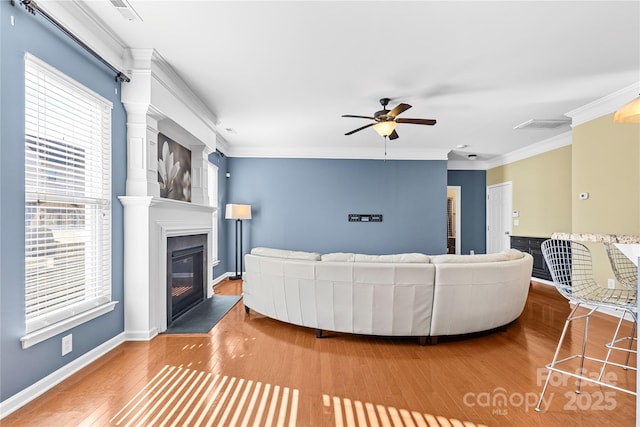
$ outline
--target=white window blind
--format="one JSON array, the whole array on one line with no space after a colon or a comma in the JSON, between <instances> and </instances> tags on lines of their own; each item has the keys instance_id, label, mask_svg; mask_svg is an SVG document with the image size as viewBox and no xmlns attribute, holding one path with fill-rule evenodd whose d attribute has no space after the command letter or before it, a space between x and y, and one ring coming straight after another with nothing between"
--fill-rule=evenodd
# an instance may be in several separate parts
<instances>
[{"instance_id":1,"label":"white window blind","mask_svg":"<svg viewBox=\"0 0 640 427\"><path fill-rule=\"evenodd\" d=\"M25 61L25 250L26 332L31 333L111 302L111 103L33 56L27 55Z\"/></svg>"}]
</instances>

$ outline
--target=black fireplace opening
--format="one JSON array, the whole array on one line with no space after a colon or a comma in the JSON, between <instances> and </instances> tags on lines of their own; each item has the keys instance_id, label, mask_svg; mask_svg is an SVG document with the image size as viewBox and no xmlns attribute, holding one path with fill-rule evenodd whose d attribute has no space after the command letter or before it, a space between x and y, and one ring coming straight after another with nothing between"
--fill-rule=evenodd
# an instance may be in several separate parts
<instances>
[{"instance_id":1,"label":"black fireplace opening","mask_svg":"<svg viewBox=\"0 0 640 427\"><path fill-rule=\"evenodd\" d=\"M167 294L168 326L176 319L206 299L205 287L206 249L206 235L196 235L194 236L181 236L168 238L167 251L167 280L168 290Z\"/></svg>"}]
</instances>

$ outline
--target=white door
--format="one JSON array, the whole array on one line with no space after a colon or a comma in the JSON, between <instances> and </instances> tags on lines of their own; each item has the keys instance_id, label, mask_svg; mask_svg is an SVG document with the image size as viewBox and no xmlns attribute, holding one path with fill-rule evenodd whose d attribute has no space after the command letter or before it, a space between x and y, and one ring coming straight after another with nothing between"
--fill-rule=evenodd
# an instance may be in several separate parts
<instances>
[{"instance_id":1,"label":"white door","mask_svg":"<svg viewBox=\"0 0 640 427\"><path fill-rule=\"evenodd\" d=\"M510 243L512 208L512 182L507 182L490 186L487 189L487 253L496 253L510 248Z\"/></svg>"}]
</instances>

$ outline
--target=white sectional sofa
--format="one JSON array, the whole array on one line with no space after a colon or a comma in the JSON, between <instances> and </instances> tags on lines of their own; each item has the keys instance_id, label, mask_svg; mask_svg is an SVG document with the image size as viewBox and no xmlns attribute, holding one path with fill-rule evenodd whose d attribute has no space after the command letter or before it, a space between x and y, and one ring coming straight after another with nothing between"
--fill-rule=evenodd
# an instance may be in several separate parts
<instances>
[{"instance_id":1,"label":"white sectional sofa","mask_svg":"<svg viewBox=\"0 0 640 427\"><path fill-rule=\"evenodd\" d=\"M246 310L252 309L268 317L290 323L315 329L320 337L322 330L382 336L418 336L423 341L428 337L463 334L493 329L507 324L518 318L524 307L528 293L533 261L531 256L516 250L484 255L446 255L430 256L418 253L376 256L346 253L324 254L255 247L245 258L246 271L243 284L243 299Z\"/></svg>"}]
</instances>

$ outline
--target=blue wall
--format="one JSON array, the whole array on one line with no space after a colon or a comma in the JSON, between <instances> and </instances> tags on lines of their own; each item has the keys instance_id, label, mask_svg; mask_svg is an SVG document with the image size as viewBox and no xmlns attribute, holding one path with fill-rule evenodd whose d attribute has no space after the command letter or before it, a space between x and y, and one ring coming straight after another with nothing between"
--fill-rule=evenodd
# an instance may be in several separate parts
<instances>
[{"instance_id":1,"label":"blue wall","mask_svg":"<svg viewBox=\"0 0 640 427\"><path fill-rule=\"evenodd\" d=\"M0 9L0 226L0 400L4 400L57 370L82 355L124 331L123 300L123 209L116 196L125 193L126 154L126 114L120 100L120 84L115 82L114 74L74 44L40 17L34 17L18 6L14 7L7 1L1 1ZM113 150L112 154L113 174L112 226L113 240L112 294L115 301L120 301L114 311L64 333L73 333L73 352L61 357L61 336L57 336L22 351L20 339L25 334L24 246L24 52L29 52L113 102L112 125ZM15 15L15 26L11 25L10 17Z\"/></svg>"},{"instance_id":2,"label":"blue wall","mask_svg":"<svg viewBox=\"0 0 640 427\"><path fill-rule=\"evenodd\" d=\"M486 253L486 171L482 170L451 170L447 172L448 179L447 186L461 186L461 254L469 254L472 249L477 253Z\"/></svg>"},{"instance_id":3,"label":"blue wall","mask_svg":"<svg viewBox=\"0 0 640 427\"><path fill-rule=\"evenodd\" d=\"M355 252L373 254L384 254L405 252L446 253L446 190L447 182L446 161L394 161L366 160L229 158L228 203L252 204L253 218L244 222L245 250L258 246L321 252ZM346 220L349 213L370 214L383 214L383 223L351 223ZM227 226L228 246L227 267L234 270L234 227Z\"/></svg>"}]
</instances>

